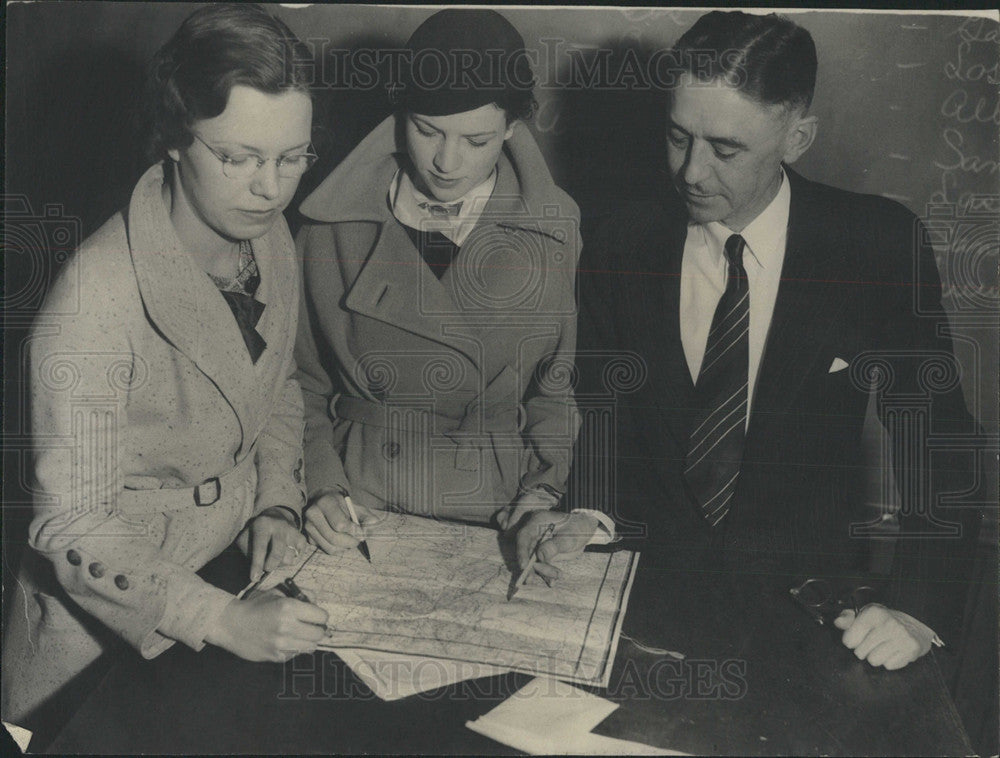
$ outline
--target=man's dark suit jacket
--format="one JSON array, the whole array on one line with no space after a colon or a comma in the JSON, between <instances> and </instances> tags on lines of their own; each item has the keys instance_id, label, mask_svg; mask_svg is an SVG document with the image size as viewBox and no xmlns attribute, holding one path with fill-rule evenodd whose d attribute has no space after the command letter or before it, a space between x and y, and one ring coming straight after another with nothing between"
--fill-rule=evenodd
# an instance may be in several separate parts
<instances>
[{"instance_id":1,"label":"man's dark suit jacket","mask_svg":"<svg viewBox=\"0 0 1000 758\"><path fill-rule=\"evenodd\" d=\"M898 540L894 576L881 584L884 602L926 621L943 636L955 629L964 592L955 591L970 558L978 516L971 508L945 508L936 502L937 494L971 490L971 453L927 453L926 434L972 433L974 425L966 410L940 299L940 282L931 247L915 216L898 203L879 197L850 193L809 181L786 169L791 185L790 219L781 282L753 399L740 476L729 515L714 530L702 519L686 489L682 474L689 433L694 387L681 343L679 317L680 270L688 218L678 195L605 214L586 233L581 269L578 403L585 415L571 486L571 505L600 508L614 517L644 560L668 555L694 568L768 575L786 583L808 576L855 577L865 569L869 545L865 524L878 516L864 510L865 461L862 454L862 431L871 387L879 393L879 414L890 433L902 497L901 528L932 535ZM962 536L945 536L936 520L962 525ZM838 357L849 367L830 372Z\"/></svg>"}]
</instances>

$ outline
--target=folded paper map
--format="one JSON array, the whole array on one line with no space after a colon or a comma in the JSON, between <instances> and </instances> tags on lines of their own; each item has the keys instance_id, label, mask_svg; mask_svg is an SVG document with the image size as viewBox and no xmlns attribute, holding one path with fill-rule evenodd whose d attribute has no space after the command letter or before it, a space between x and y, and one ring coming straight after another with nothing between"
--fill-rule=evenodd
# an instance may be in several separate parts
<instances>
[{"instance_id":1,"label":"folded paper map","mask_svg":"<svg viewBox=\"0 0 1000 758\"><path fill-rule=\"evenodd\" d=\"M561 579L550 588L537 577L530 579L509 603L506 598L516 574L512 550L494 529L432 520L416 516L390 514L377 524L365 526L371 564L355 549L329 555L317 550L290 572L299 588L315 603L329 612L328 633L322 647L367 649L466 661L601 687L608 683L638 555L627 550L614 553L585 553L560 561Z\"/></svg>"}]
</instances>

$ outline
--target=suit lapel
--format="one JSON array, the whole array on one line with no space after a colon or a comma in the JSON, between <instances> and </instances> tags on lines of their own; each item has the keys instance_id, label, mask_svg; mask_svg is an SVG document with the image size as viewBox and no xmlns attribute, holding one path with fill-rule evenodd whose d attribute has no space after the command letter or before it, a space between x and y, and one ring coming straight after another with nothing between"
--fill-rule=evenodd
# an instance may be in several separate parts
<instances>
[{"instance_id":1,"label":"suit lapel","mask_svg":"<svg viewBox=\"0 0 1000 758\"><path fill-rule=\"evenodd\" d=\"M637 322L630 327L637 334L649 333L649 338L636 344L650 366L650 386L661 412L661 423L682 447L687 445L688 429L687 411L694 389L684 352L681 337L679 308L681 267L687 232L687 218L683 208L671 204L663 208L658 217L651 220L651 233L647 235L638 269L642 295L634 303L626 303L626 309L636 315ZM662 314L662 319L651 318L651 314Z\"/></svg>"},{"instance_id":2,"label":"suit lapel","mask_svg":"<svg viewBox=\"0 0 1000 758\"><path fill-rule=\"evenodd\" d=\"M664 367L665 388L664 397L673 406L672 413L667 414L667 426L678 440L686 449L689 430L687 412L694 395L694 386L681 339L680 303L681 299L681 264L684 257L684 244L687 239L687 221L684 213L672 217L678 220L668 226L668 249L670 253L667 259L668 267L664 273L663 285L666 289L666 302L673 303L664 326L668 341L665 356L667 363Z\"/></svg>"},{"instance_id":3,"label":"suit lapel","mask_svg":"<svg viewBox=\"0 0 1000 758\"><path fill-rule=\"evenodd\" d=\"M846 270L843 251L836 243L841 236L828 209L823 207L809 183L786 168L792 191L786 251L773 315L758 373L748 433L748 440L760 434L791 405L817 360L825 357L826 337L835 326L844 304L840 282Z\"/></svg>"}]
</instances>

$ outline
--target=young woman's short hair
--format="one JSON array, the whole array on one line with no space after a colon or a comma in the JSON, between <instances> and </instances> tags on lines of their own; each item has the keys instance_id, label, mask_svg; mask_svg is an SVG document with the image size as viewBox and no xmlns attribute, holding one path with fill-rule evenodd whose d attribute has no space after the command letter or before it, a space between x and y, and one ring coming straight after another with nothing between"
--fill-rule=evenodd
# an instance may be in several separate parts
<instances>
[{"instance_id":1,"label":"young woman's short hair","mask_svg":"<svg viewBox=\"0 0 1000 758\"><path fill-rule=\"evenodd\" d=\"M311 52L284 23L255 4L226 3L208 5L189 16L173 36L155 55L149 72L147 96L148 106L147 118L151 120L150 151L154 160L164 159L168 150L189 146L193 140L191 127L196 121L216 117L225 110L232 86L245 85L269 94L293 90L312 96L310 89L315 72Z\"/></svg>"}]
</instances>

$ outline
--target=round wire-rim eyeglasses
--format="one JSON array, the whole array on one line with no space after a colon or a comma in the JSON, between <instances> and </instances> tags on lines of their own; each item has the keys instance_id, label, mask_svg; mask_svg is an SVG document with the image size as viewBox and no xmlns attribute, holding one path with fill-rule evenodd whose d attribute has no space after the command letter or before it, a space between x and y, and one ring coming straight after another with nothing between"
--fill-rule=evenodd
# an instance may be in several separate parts
<instances>
[{"instance_id":1,"label":"round wire-rim eyeglasses","mask_svg":"<svg viewBox=\"0 0 1000 758\"><path fill-rule=\"evenodd\" d=\"M250 177L258 171L269 161L274 160L279 176L283 178L299 178L318 160L318 156L311 152L296 153L275 158L265 158L255 153L249 152L229 155L210 145L196 133L192 132L193 136L211 152L222 164L223 174L232 179L245 179Z\"/></svg>"}]
</instances>

